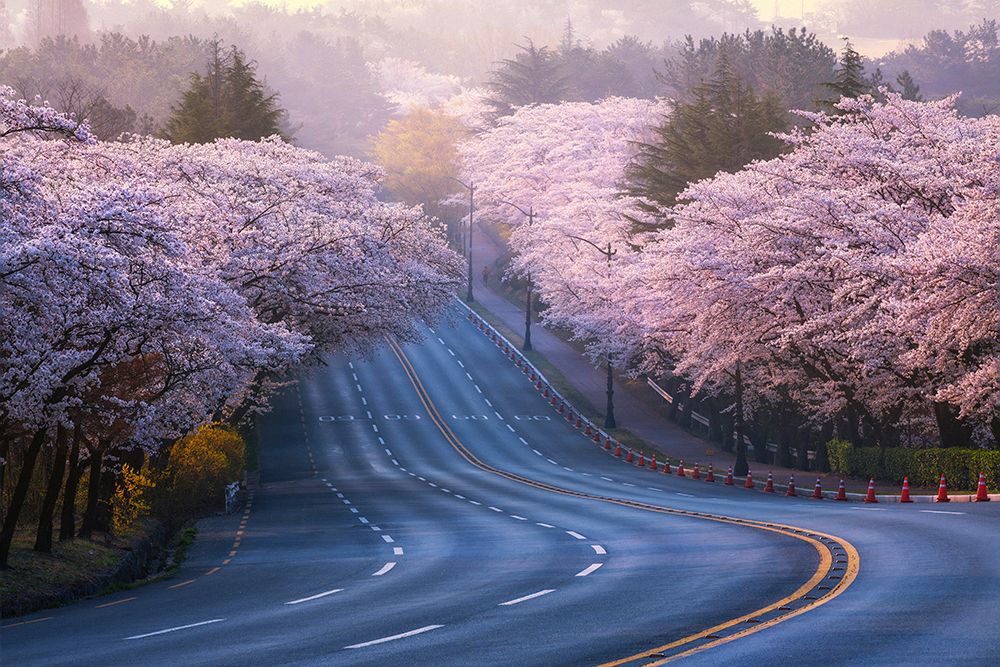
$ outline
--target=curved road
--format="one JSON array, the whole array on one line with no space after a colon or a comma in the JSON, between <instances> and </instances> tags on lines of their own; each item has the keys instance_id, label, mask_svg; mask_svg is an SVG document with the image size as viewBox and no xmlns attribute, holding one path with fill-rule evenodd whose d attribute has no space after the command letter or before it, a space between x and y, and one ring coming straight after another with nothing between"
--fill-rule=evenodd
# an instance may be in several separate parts
<instances>
[{"instance_id":1,"label":"curved road","mask_svg":"<svg viewBox=\"0 0 1000 667\"><path fill-rule=\"evenodd\" d=\"M561 419L518 370L456 310L454 318L427 332L426 341L400 349L390 345L370 360L332 358L275 399L273 412L261 419L261 479L244 514L204 520L186 566L171 580L5 622L0 638L3 664L233 664L455 665L516 663L538 665L702 663L792 661L797 664L1000 664L1000 503L874 507L779 497L636 469L610 456Z\"/></svg>"}]
</instances>

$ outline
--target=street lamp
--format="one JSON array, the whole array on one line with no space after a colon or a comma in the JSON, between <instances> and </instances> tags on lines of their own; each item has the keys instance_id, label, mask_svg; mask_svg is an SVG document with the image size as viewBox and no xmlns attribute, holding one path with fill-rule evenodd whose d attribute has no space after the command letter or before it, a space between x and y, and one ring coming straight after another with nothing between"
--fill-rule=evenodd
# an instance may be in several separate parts
<instances>
[{"instance_id":1,"label":"street lamp","mask_svg":"<svg viewBox=\"0 0 1000 667\"><path fill-rule=\"evenodd\" d=\"M526 275L526 305L524 341L522 347L523 352L532 350L531 335L532 286L531 275L530 270ZM508 201L500 199L501 203L509 205L515 208L527 217L529 227L533 222L534 218L533 207L531 207L526 211L518 205Z\"/></svg>"},{"instance_id":2,"label":"street lamp","mask_svg":"<svg viewBox=\"0 0 1000 667\"><path fill-rule=\"evenodd\" d=\"M474 191L475 189L473 181L467 184L459 179L449 176L448 178L459 184L468 190L469 194L469 221L468 244L468 254L467 301L471 303L474 302L473 289L473 272L472 249L472 232L474 205Z\"/></svg>"},{"instance_id":3,"label":"street lamp","mask_svg":"<svg viewBox=\"0 0 1000 667\"><path fill-rule=\"evenodd\" d=\"M607 370L606 383L606 394L607 398L604 425L605 428L611 429L617 427L614 411L613 397L614 391L613 378L612 355L610 352L605 352L606 366ZM586 243L605 256L608 264L609 272L612 258L617 251L612 249L612 244L608 242L606 250L588 239L572 235L566 235L570 238Z\"/></svg>"}]
</instances>

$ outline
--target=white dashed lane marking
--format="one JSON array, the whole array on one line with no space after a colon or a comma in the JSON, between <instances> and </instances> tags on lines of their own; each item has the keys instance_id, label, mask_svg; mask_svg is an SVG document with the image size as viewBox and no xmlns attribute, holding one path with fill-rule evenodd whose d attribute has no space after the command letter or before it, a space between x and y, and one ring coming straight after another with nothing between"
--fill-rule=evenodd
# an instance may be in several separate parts
<instances>
[{"instance_id":1,"label":"white dashed lane marking","mask_svg":"<svg viewBox=\"0 0 1000 667\"><path fill-rule=\"evenodd\" d=\"M603 563L594 563L575 575L575 576L580 577L585 577L602 567Z\"/></svg>"},{"instance_id":2,"label":"white dashed lane marking","mask_svg":"<svg viewBox=\"0 0 1000 667\"><path fill-rule=\"evenodd\" d=\"M501 603L497 606L509 606L517 604L543 596L555 591L555 589L547 589L518 598Z\"/></svg>"},{"instance_id":3,"label":"white dashed lane marking","mask_svg":"<svg viewBox=\"0 0 1000 667\"><path fill-rule=\"evenodd\" d=\"M443 627L443 625L429 625L410 631L361 643L345 646L344 649L356 649L388 642L391 641L401 639L420 634Z\"/></svg>"}]
</instances>

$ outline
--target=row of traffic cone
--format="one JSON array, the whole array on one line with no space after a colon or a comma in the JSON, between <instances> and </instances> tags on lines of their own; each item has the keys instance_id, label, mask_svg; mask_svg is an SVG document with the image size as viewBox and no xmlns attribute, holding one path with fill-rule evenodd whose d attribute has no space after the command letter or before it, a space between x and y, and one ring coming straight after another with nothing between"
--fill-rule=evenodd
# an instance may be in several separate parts
<instances>
[{"instance_id":1,"label":"row of traffic cone","mask_svg":"<svg viewBox=\"0 0 1000 667\"><path fill-rule=\"evenodd\" d=\"M512 360L516 360L518 366L528 375L528 365L504 339L491 327L487 328L484 321L470 313L467 318L484 333ZM555 393L542 383L541 377L532 369L529 378L543 394L554 406L558 403L557 413L564 414L571 424L574 420L574 414L565 402L558 400ZM974 502L990 502L984 473L980 471ZM595 430L589 422L584 423L580 416L576 416L575 428L584 427L584 435L593 436L594 443L601 444L601 433ZM941 474L936 502L950 502L945 475ZM877 503L874 478L870 478L868 488L864 499L864 503ZM899 503L911 503L908 477L904 477ZM845 481L841 476L835 501L847 501ZM817 477L811 499L823 499L821 479ZM773 475L769 472L763 491L767 493L775 493ZM790 476L785 496L797 496L794 476ZM705 482L714 482L714 472L710 462L705 478ZM752 472L748 470L744 488L754 488ZM734 485L731 465L723 484L730 486ZM647 467L654 471L659 470L654 452ZM692 479L701 479L700 468L697 463L691 472ZM678 476L687 477L682 459L676 469ZM668 457L664 462L662 472L671 475L670 461ZM616 442L614 448L614 457L622 457L621 444ZM607 435L603 446L605 450L612 450L612 439ZM640 452L637 465L646 468L644 452ZM629 448L625 460L630 463L635 460L633 451Z\"/></svg>"}]
</instances>

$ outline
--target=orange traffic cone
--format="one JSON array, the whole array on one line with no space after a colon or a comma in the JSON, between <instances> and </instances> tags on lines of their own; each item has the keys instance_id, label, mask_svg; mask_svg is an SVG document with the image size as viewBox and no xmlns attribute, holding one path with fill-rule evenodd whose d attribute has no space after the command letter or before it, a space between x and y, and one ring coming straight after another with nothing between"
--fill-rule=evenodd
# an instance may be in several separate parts
<instances>
[{"instance_id":1,"label":"orange traffic cone","mask_svg":"<svg viewBox=\"0 0 1000 667\"><path fill-rule=\"evenodd\" d=\"M540 378L540 376L536 383L536 390L541 391L543 388L543 384Z\"/></svg>"},{"instance_id":2,"label":"orange traffic cone","mask_svg":"<svg viewBox=\"0 0 1000 667\"><path fill-rule=\"evenodd\" d=\"M634 459L633 451L630 448L627 453L627 455L625 461L629 463L632 463Z\"/></svg>"},{"instance_id":3,"label":"orange traffic cone","mask_svg":"<svg viewBox=\"0 0 1000 667\"><path fill-rule=\"evenodd\" d=\"M685 477L686 476L683 464L682 458L679 462L677 470L677 476Z\"/></svg>"},{"instance_id":4,"label":"orange traffic cone","mask_svg":"<svg viewBox=\"0 0 1000 667\"><path fill-rule=\"evenodd\" d=\"M979 502L990 501L989 497L984 473L980 471L976 496L974 501Z\"/></svg>"},{"instance_id":5,"label":"orange traffic cone","mask_svg":"<svg viewBox=\"0 0 1000 667\"><path fill-rule=\"evenodd\" d=\"M668 458L666 458L666 459L662 470L663 474L668 474L668 475L672 473L669 456Z\"/></svg>"},{"instance_id":6,"label":"orange traffic cone","mask_svg":"<svg viewBox=\"0 0 1000 667\"><path fill-rule=\"evenodd\" d=\"M900 503L911 503L913 502L910 497L910 490L909 486L908 477L904 475L904 479L900 497Z\"/></svg>"},{"instance_id":7,"label":"orange traffic cone","mask_svg":"<svg viewBox=\"0 0 1000 667\"><path fill-rule=\"evenodd\" d=\"M654 471L658 471L658 466L655 453L653 453L650 461L649 468Z\"/></svg>"},{"instance_id":8,"label":"orange traffic cone","mask_svg":"<svg viewBox=\"0 0 1000 667\"><path fill-rule=\"evenodd\" d=\"M705 481L710 483L714 483L715 481L714 475L713 468L712 464L710 462L705 480Z\"/></svg>"},{"instance_id":9,"label":"orange traffic cone","mask_svg":"<svg viewBox=\"0 0 1000 667\"><path fill-rule=\"evenodd\" d=\"M593 438L593 442L599 444L600 444L601 440L601 436L600 432L595 432Z\"/></svg>"},{"instance_id":10,"label":"orange traffic cone","mask_svg":"<svg viewBox=\"0 0 1000 667\"><path fill-rule=\"evenodd\" d=\"M773 474L769 472L763 492L768 493L774 493Z\"/></svg>"},{"instance_id":11,"label":"orange traffic cone","mask_svg":"<svg viewBox=\"0 0 1000 667\"><path fill-rule=\"evenodd\" d=\"M543 393L543 397L548 398L549 398L551 394L550 393L549 388L546 386Z\"/></svg>"},{"instance_id":12,"label":"orange traffic cone","mask_svg":"<svg viewBox=\"0 0 1000 667\"><path fill-rule=\"evenodd\" d=\"M752 471L748 469L748 470L744 485L744 488L749 489L753 489L754 485L752 477Z\"/></svg>"},{"instance_id":13,"label":"orange traffic cone","mask_svg":"<svg viewBox=\"0 0 1000 667\"><path fill-rule=\"evenodd\" d=\"M847 501L845 482L844 478L841 477L838 488L837 496L836 496L835 500L840 501Z\"/></svg>"},{"instance_id":14,"label":"orange traffic cone","mask_svg":"<svg viewBox=\"0 0 1000 667\"><path fill-rule=\"evenodd\" d=\"M590 423L587 423L584 433L585 435L590 436L593 434Z\"/></svg>"},{"instance_id":15,"label":"orange traffic cone","mask_svg":"<svg viewBox=\"0 0 1000 667\"><path fill-rule=\"evenodd\" d=\"M582 428L583 424L582 422L582 418L578 416L576 420L575 427L575 428L579 429Z\"/></svg>"},{"instance_id":16,"label":"orange traffic cone","mask_svg":"<svg viewBox=\"0 0 1000 667\"><path fill-rule=\"evenodd\" d=\"M795 489L794 475L790 476L785 495L791 497L797 496L796 487Z\"/></svg>"},{"instance_id":17,"label":"orange traffic cone","mask_svg":"<svg viewBox=\"0 0 1000 667\"><path fill-rule=\"evenodd\" d=\"M878 503L875 493L874 478L870 478L870 480L867 493L864 499L865 503Z\"/></svg>"},{"instance_id":18,"label":"orange traffic cone","mask_svg":"<svg viewBox=\"0 0 1000 667\"><path fill-rule=\"evenodd\" d=\"M692 476L691 474L692 479L696 479L696 480L701 478L699 464L696 463L693 469Z\"/></svg>"},{"instance_id":19,"label":"orange traffic cone","mask_svg":"<svg viewBox=\"0 0 1000 667\"><path fill-rule=\"evenodd\" d=\"M811 497L813 499L823 499L821 481L820 477L817 477L813 493Z\"/></svg>"},{"instance_id":20,"label":"orange traffic cone","mask_svg":"<svg viewBox=\"0 0 1000 667\"><path fill-rule=\"evenodd\" d=\"M565 405L564 401L559 403L558 412L559 414L563 414L565 411Z\"/></svg>"},{"instance_id":21,"label":"orange traffic cone","mask_svg":"<svg viewBox=\"0 0 1000 667\"><path fill-rule=\"evenodd\" d=\"M638 467L645 467L645 461L644 452L640 452L639 458L638 461Z\"/></svg>"},{"instance_id":22,"label":"orange traffic cone","mask_svg":"<svg viewBox=\"0 0 1000 667\"><path fill-rule=\"evenodd\" d=\"M950 499L947 494L947 488L946 483L945 476L943 473L940 478L938 494L934 502L950 502Z\"/></svg>"},{"instance_id":23,"label":"orange traffic cone","mask_svg":"<svg viewBox=\"0 0 1000 667\"><path fill-rule=\"evenodd\" d=\"M604 448L605 450L609 450L612 448L612 444L609 436L605 441Z\"/></svg>"},{"instance_id":24,"label":"orange traffic cone","mask_svg":"<svg viewBox=\"0 0 1000 667\"><path fill-rule=\"evenodd\" d=\"M724 485L733 486L734 484L732 467L730 466L727 473L726 477L724 481Z\"/></svg>"},{"instance_id":25,"label":"orange traffic cone","mask_svg":"<svg viewBox=\"0 0 1000 667\"><path fill-rule=\"evenodd\" d=\"M622 455L622 449L620 443L616 443L616 446L614 452L614 456L620 458Z\"/></svg>"},{"instance_id":26,"label":"orange traffic cone","mask_svg":"<svg viewBox=\"0 0 1000 667\"><path fill-rule=\"evenodd\" d=\"M566 414L565 419L572 424L575 418L574 414L572 410L570 410L566 412Z\"/></svg>"},{"instance_id":27,"label":"orange traffic cone","mask_svg":"<svg viewBox=\"0 0 1000 667\"><path fill-rule=\"evenodd\" d=\"M554 406L555 405L559 402L558 399L554 393L550 401L550 404Z\"/></svg>"}]
</instances>

